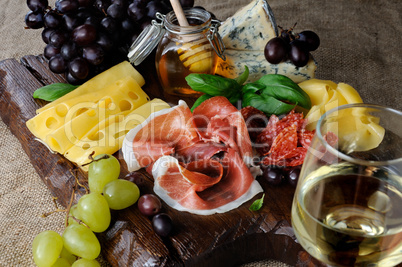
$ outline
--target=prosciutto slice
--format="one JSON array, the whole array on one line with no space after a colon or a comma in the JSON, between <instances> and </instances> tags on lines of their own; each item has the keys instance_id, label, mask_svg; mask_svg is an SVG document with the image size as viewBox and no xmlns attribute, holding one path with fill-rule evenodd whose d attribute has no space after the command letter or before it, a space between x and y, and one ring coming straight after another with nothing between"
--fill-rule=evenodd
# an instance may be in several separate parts
<instances>
[{"instance_id":1,"label":"prosciutto slice","mask_svg":"<svg viewBox=\"0 0 402 267\"><path fill-rule=\"evenodd\" d=\"M206 101L194 110L193 115L184 101L180 101L177 106L154 113L143 123L130 131L123 142L123 155L130 171L134 171L145 167L154 179L154 192L170 206L178 210L204 215L226 212L239 206L250 199L263 190L250 171L248 166L252 153L251 144L245 123L239 111L224 97L215 97Z\"/></svg>"}]
</instances>

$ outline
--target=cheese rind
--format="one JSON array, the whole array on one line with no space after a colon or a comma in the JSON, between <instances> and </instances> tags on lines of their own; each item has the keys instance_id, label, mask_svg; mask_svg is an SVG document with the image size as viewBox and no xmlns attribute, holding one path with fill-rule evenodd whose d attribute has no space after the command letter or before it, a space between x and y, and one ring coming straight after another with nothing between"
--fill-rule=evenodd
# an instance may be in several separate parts
<instances>
[{"instance_id":1,"label":"cheese rind","mask_svg":"<svg viewBox=\"0 0 402 267\"><path fill-rule=\"evenodd\" d=\"M101 73L86 82L74 90L60 98L54 101L49 103L36 111L37 115L45 110L55 106L66 101L89 93L93 93L99 90L101 90L117 81L126 77L130 77L137 81L138 85L141 87L146 83L142 75L127 61L124 61L120 63Z\"/></svg>"},{"instance_id":2,"label":"cheese rind","mask_svg":"<svg viewBox=\"0 0 402 267\"><path fill-rule=\"evenodd\" d=\"M246 50L263 50L270 39L278 35L277 25L272 11L266 0L253 0L246 6L237 11L233 16L224 21L219 28L219 32L227 49Z\"/></svg>"},{"instance_id":3,"label":"cheese rind","mask_svg":"<svg viewBox=\"0 0 402 267\"><path fill-rule=\"evenodd\" d=\"M270 64L265 58L263 51L241 51L229 49L225 51L226 59L225 61L219 58L217 63L216 74L229 78L236 78L244 72L246 65L249 69L249 76L247 82L253 82L267 74L281 74L286 76L293 80L296 84L315 77L315 73L317 65L313 57L311 55L309 61L305 67L297 67L289 61L282 62L278 64Z\"/></svg>"}]
</instances>

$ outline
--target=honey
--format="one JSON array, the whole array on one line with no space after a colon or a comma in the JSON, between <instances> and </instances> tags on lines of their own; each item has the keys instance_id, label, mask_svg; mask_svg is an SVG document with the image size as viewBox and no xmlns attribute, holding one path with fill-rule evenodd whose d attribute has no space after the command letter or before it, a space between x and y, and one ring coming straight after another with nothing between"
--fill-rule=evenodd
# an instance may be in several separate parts
<instances>
[{"instance_id":1,"label":"honey","mask_svg":"<svg viewBox=\"0 0 402 267\"><path fill-rule=\"evenodd\" d=\"M196 43L189 47L183 47L183 38L174 38L169 34L161 42L156 53L156 67L160 83L163 88L165 93L173 95L196 97L200 96L202 93L192 90L188 85L185 79L185 77L191 73L199 73L214 74L216 63L216 55L205 36L198 36L198 39L191 39L187 38L187 44L192 43Z\"/></svg>"},{"instance_id":2,"label":"honey","mask_svg":"<svg viewBox=\"0 0 402 267\"><path fill-rule=\"evenodd\" d=\"M185 79L190 73L197 73L214 74L218 60L218 56L225 60L223 42L218 32L220 22L211 18L211 14L207 11L197 8L184 9L184 14L189 22L190 26L180 26L174 12L172 11L165 15L158 13L155 15L160 21L153 20L151 25L145 28L129 49L128 58L135 66L139 65L151 52L156 47L155 63L159 81L163 89L165 94L189 97L199 97L202 93L192 90L188 85Z\"/></svg>"}]
</instances>

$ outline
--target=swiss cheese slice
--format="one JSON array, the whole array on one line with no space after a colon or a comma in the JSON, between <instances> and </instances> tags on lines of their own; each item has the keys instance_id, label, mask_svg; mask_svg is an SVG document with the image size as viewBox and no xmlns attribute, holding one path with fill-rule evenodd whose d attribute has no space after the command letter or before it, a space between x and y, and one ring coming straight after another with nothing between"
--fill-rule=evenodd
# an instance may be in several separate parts
<instances>
[{"instance_id":1,"label":"swiss cheese slice","mask_svg":"<svg viewBox=\"0 0 402 267\"><path fill-rule=\"evenodd\" d=\"M98 101L90 98L86 101L77 103L62 114L56 114L57 107L46 110L27 122L27 126L34 135L43 141L53 150L62 154L66 151L82 138L87 132L111 115L120 114L125 115L149 101L148 97L135 80L131 76L117 81L105 88L103 97ZM60 121L64 122L58 127L49 127L48 120ZM65 115L62 119L60 115Z\"/></svg>"},{"instance_id":2,"label":"swiss cheese slice","mask_svg":"<svg viewBox=\"0 0 402 267\"><path fill-rule=\"evenodd\" d=\"M118 150L122 145L125 136L128 132L130 130L144 121L149 117L151 113L171 107L167 103L159 99L154 99L147 103L124 115L118 114L110 116L102 121L94 127L84 136L70 148L65 152L64 156L71 161L82 167L85 171L88 167L82 166L89 162L89 155L94 154L94 155L103 154L112 154Z\"/></svg>"},{"instance_id":3,"label":"swiss cheese slice","mask_svg":"<svg viewBox=\"0 0 402 267\"><path fill-rule=\"evenodd\" d=\"M127 61L123 61L123 62L116 65L92 78L71 92L56 100L38 109L36 112L38 114L45 110L55 106L66 101L74 99L78 100L77 97L90 93L93 93L104 88L117 81L126 77L131 77L135 80L141 88L145 83L145 81L141 74Z\"/></svg>"}]
</instances>

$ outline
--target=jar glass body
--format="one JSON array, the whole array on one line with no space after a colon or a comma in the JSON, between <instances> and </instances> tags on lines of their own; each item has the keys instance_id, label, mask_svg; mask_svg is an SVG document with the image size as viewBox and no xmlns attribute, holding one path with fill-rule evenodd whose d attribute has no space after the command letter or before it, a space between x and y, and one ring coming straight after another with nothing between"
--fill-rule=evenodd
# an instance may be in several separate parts
<instances>
[{"instance_id":1,"label":"jar glass body","mask_svg":"<svg viewBox=\"0 0 402 267\"><path fill-rule=\"evenodd\" d=\"M194 8L183 10L190 25L191 26L180 26L174 12L166 14L164 24L167 31L158 45L155 58L156 68L159 80L164 90L164 93L173 95L198 97L202 94L191 89L184 78L191 73L199 73L214 74L217 60L217 56L207 37L211 27L211 14L205 10Z\"/></svg>"}]
</instances>

